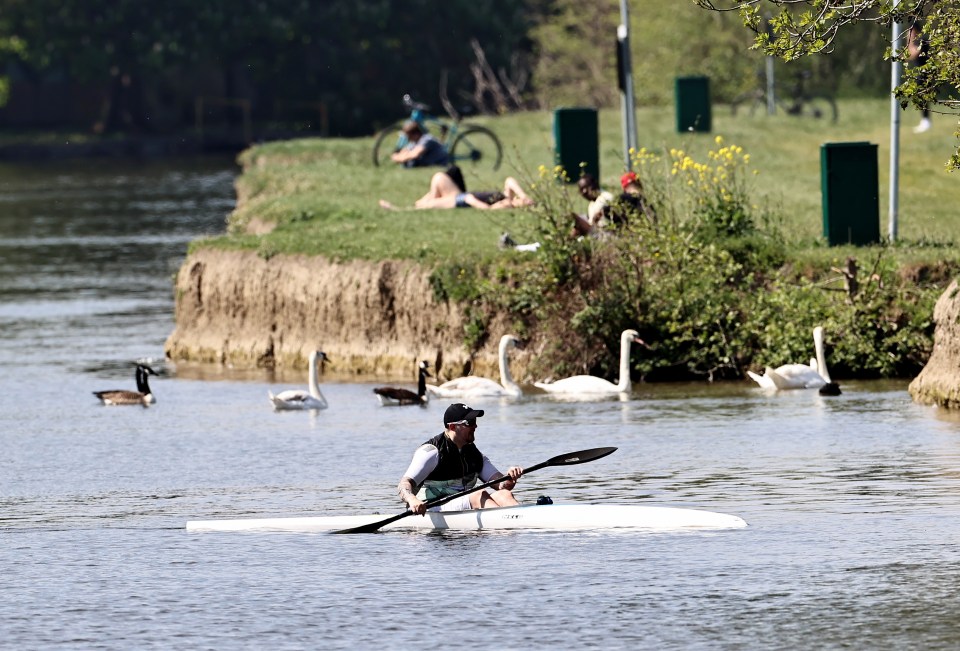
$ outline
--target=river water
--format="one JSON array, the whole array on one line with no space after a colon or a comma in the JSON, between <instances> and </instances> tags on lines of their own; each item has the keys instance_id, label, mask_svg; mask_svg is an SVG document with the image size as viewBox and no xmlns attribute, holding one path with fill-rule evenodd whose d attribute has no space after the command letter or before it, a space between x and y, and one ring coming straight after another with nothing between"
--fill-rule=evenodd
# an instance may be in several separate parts
<instances>
[{"instance_id":1,"label":"river water","mask_svg":"<svg viewBox=\"0 0 960 651\"><path fill-rule=\"evenodd\" d=\"M953 649L960 643L960 420L910 401L905 382L847 382L836 399L806 391L768 396L748 384L637 386L629 399L570 404L539 396L474 403L488 411L477 432L479 446L500 465L530 465L579 448L618 446L616 454L586 465L532 472L517 489L519 499L676 506L738 514L750 523L747 529L705 533L578 532L388 533L352 536L317 534L187 534L186 520L400 511L392 490L416 445L439 431L443 404L405 408L378 407L368 382L323 381L330 408L320 413L274 413L266 391L305 385L305 378L178 368L163 361L163 342L173 327L172 279L192 238L221 231L233 201L231 162L206 159L157 163L105 162L0 167L0 462L0 648L153 649L396 649L457 647L596 649ZM91 391L134 387L132 361L148 358L162 374L151 382L159 403L148 409L100 406Z\"/></svg>"}]
</instances>

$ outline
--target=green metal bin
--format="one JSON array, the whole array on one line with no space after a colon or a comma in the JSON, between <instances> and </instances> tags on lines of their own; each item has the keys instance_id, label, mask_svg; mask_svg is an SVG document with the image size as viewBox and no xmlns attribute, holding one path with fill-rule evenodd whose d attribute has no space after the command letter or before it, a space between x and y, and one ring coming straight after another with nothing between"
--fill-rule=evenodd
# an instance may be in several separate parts
<instances>
[{"instance_id":1,"label":"green metal bin","mask_svg":"<svg viewBox=\"0 0 960 651\"><path fill-rule=\"evenodd\" d=\"M850 244L859 246L880 243L878 168L878 145L866 142L839 142L821 144L821 176L823 232L830 246Z\"/></svg>"},{"instance_id":2,"label":"green metal bin","mask_svg":"<svg viewBox=\"0 0 960 651\"><path fill-rule=\"evenodd\" d=\"M704 132L710 132L712 127L712 115L710 98L709 79L703 76L677 77L675 83L676 124L678 132L687 132L691 131Z\"/></svg>"},{"instance_id":3,"label":"green metal bin","mask_svg":"<svg viewBox=\"0 0 960 651\"><path fill-rule=\"evenodd\" d=\"M563 168L569 182L576 182L583 173L589 173L599 180L599 148L598 115L596 109L574 107L555 109L554 116L555 163Z\"/></svg>"}]
</instances>

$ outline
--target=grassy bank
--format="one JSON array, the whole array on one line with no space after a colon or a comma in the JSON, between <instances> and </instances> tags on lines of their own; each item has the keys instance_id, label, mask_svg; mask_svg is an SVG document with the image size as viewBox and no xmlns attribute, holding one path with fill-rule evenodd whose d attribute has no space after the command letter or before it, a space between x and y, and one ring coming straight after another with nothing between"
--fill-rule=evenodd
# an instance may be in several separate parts
<instances>
[{"instance_id":1,"label":"grassy bank","mask_svg":"<svg viewBox=\"0 0 960 651\"><path fill-rule=\"evenodd\" d=\"M322 255L335 259L414 258L435 267L435 292L466 305L472 325L464 335L468 348L495 334L485 331L494 313L509 314L519 335L567 331L584 343L577 350L562 342L545 345L541 363L544 375L587 370L600 374L614 373L616 341L622 327L637 327L646 340L658 343L636 364L649 378L741 377L745 369L809 359L811 325L826 325L838 376L888 377L913 375L921 366L932 343L931 305L960 263L954 240L960 226L960 182L943 168L953 146L953 120L940 116L932 132L916 136L909 131L917 116L906 112L901 144L899 241L892 247L827 247L822 240L820 149L823 142L866 141L879 144L881 234L887 233L889 105L886 101L853 100L840 103L840 118L836 125L786 116L732 116L724 106L714 107L713 133L675 133L673 109L637 111L641 146L661 157L645 171L649 189L671 184L670 149L703 161L718 147L717 135L750 155L744 187L760 228L742 242L713 241L690 232L688 216L678 204L671 209L675 221L656 230L637 225L615 246L568 242L564 211L586 207L572 189L541 177L553 162L552 113L529 113L479 121L494 129L505 144L506 161L500 172L464 170L470 189L496 189L508 173L533 186L541 207L536 211L388 211L377 207L379 197L407 207L425 191L432 171L374 167L369 157L373 139L292 141L266 144L243 153L244 173L237 183L240 202L227 235L193 245L252 249L267 257L280 253ZM623 167L618 112L601 112L601 177L605 186L616 190ZM504 230L517 240L548 239L544 252L536 256L500 252L496 242ZM864 289L854 298L842 290L837 272L849 255L858 258ZM262 222L278 225L269 235L250 235L248 227Z\"/></svg>"},{"instance_id":2,"label":"grassy bank","mask_svg":"<svg viewBox=\"0 0 960 651\"><path fill-rule=\"evenodd\" d=\"M445 258L455 251L473 250L494 253L499 232L506 229L522 238L533 226L525 214L432 211L392 213L377 208L377 199L385 197L397 205L409 205L426 190L432 170L381 169L370 164L371 139L339 140L312 139L271 143L253 148L242 156L247 169L237 186L244 203L232 220L239 225L253 218L297 226L290 230L285 227L265 239L227 238L217 244L350 258ZM782 219L783 232L798 256L819 249L822 232L820 147L823 142L864 141L878 144L881 235L887 234L889 157L889 104L880 100L853 100L840 103L840 119L834 124L785 116L732 116L725 106L715 106L712 134L676 134L672 109L643 109L637 113L640 145L652 149L680 148L690 152L707 152L717 135L744 148L752 157L751 168L759 173L751 181L755 199L772 201ZM905 111L901 142L899 229L898 256L905 259L928 260L954 256L952 245L960 228L960 179L943 168L953 143L954 119L935 115L934 130L918 136L909 131L917 115ZM535 176L539 165L553 165L552 113L541 111L478 121L494 129L505 145L505 162L499 173L488 170L467 171L468 186L477 190L498 187L507 173L526 180ZM619 112L603 111L600 116L601 174L605 186L614 189L623 167ZM826 255L842 259L850 252L831 248ZM941 247L931 254L930 245Z\"/></svg>"}]
</instances>

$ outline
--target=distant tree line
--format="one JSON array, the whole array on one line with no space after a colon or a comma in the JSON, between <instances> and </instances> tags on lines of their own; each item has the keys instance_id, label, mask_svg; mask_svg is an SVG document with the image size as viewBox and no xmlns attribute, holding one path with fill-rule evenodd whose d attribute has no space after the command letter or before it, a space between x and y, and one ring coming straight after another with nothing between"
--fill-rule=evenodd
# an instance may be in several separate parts
<instances>
[{"instance_id":1,"label":"distant tree line","mask_svg":"<svg viewBox=\"0 0 960 651\"><path fill-rule=\"evenodd\" d=\"M193 126L199 117L235 121L248 117L259 124L337 135L365 135L400 116L405 92L439 109L442 88L453 105L489 112L568 105L607 106L616 103L615 31L620 19L619 1L529 0L217 0L0 0L0 128L89 128L96 132L164 133ZM635 82L640 104L669 103L674 75L708 74L719 100L752 83L759 55L748 51L750 40L736 19L670 0L631 1ZM864 70L863 39L846 53L840 41L829 64L815 64L824 82L866 92L883 92L883 68ZM879 67L883 48L882 39L867 44L876 48Z\"/></svg>"}]
</instances>

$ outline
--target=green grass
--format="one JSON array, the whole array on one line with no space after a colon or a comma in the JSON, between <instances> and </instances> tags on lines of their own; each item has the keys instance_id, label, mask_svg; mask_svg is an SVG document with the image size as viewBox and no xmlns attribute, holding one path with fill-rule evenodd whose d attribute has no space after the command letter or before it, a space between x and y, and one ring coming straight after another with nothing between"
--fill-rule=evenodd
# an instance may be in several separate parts
<instances>
[{"instance_id":1,"label":"green grass","mask_svg":"<svg viewBox=\"0 0 960 651\"><path fill-rule=\"evenodd\" d=\"M496 256L498 236L506 229L519 241L535 235L534 216L522 211L433 210L386 211L378 207L377 200L384 197L398 206L410 206L426 189L434 169L374 168L371 159L372 137L356 139L309 139L270 143L253 148L240 156L246 168L237 185L242 204L231 218L235 234L193 243L197 246L258 249L264 255L287 253L328 256L333 259L367 259L404 258L435 262L468 254ZM783 115L732 116L727 106L714 106L712 133L676 133L673 107L637 110L639 145L653 151L680 148L702 158L720 134L728 144L740 145L751 155L752 197L773 206L795 260L839 260L859 250L848 247L826 247L822 238L820 147L825 142L866 141L879 145L880 233L885 237L888 227L890 108L888 100L841 100L837 124ZM960 229L960 176L946 171L944 164L955 148L955 116L934 115L934 130L915 136L910 129L919 117L911 110L902 113L898 244L893 250L900 263L927 263L956 258L955 238ZM469 189L497 189L507 174L528 181L535 180L539 165L553 166L553 112L535 112L473 120L496 131L505 146L505 163L499 171L463 169ZM600 112L601 179L605 187L619 191L618 179L624 168L619 110ZM253 220L277 223L277 228L266 236L239 235L244 225ZM574 207L584 203L568 188Z\"/></svg>"}]
</instances>

